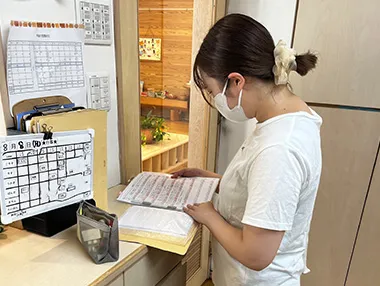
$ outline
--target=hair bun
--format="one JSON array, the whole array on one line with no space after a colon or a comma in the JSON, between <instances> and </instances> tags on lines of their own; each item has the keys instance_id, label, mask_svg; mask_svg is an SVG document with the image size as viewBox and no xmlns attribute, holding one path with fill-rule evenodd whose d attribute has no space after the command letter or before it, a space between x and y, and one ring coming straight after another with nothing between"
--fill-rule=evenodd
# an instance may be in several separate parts
<instances>
[{"instance_id":1,"label":"hair bun","mask_svg":"<svg viewBox=\"0 0 380 286\"><path fill-rule=\"evenodd\" d=\"M296 60L297 66L296 72L302 76L305 76L308 72L316 67L318 61L318 57L313 53L309 52L299 55L296 56Z\"/></svg>"}]
</instances>

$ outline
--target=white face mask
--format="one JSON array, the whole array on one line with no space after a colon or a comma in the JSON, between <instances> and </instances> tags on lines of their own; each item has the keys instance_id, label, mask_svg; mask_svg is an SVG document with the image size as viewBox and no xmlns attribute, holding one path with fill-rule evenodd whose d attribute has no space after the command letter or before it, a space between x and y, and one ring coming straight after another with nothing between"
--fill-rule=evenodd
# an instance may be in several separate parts
<instances>
[{"instance_id":1,"label":"white face mask","mask_svg":"<svg viewBox=\"0 0 380 286\"><path fill-rule=\"evenodd\" d=\"M241 105L242 94L243 90L241 90L239 96L238 101L238 105L230 109L228 105L227 98L225 94L228 82L228 79L223 89L222 93L217 94L214 99L215 105L215 106L220 113L228 120L236 123L243 122L249 120L249 119L245 114L243 109Z\"/></svg>"}]
</instances>

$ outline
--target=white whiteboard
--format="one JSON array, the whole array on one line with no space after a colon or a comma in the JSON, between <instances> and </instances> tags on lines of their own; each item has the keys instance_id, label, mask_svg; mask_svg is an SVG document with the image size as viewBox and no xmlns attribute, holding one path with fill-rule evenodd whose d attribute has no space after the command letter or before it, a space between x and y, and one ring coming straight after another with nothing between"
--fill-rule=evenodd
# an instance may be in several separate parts
<instances>
[{"instance_id":1,"label":"white whiteboard","mask_svg":"<svg viewBox=\"0 0 380 286\"><path fill-rule=\"evenodd\" d=\"M94 131L89 129L84 131L55 132L50 140L43 140L44 134L29 134L13 136L0 137L0 195L1 221L5 224L75 203L85 199L93 198L92 178L93 174L93 143Z\"/></svg>"}]
</instances>

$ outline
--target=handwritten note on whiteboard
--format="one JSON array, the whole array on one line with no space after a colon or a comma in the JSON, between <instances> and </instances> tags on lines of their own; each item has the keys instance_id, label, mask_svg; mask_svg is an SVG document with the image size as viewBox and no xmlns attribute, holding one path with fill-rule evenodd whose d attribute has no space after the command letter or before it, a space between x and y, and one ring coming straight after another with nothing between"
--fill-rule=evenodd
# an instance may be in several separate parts
<instances>
[{"instance_id":1,"label":"handwritten note on whiteboard","mask_svg":"<svg viewBox=\"0 0 380 286\"><path fill-rule=\"evenodd\" d=\"M177 210L182 211L184 206L188 204L200 203L210 201L219 183L219 179L211 178L187 178L171 179L170 175L149 172L145 172L140 174L135 178L132 181L119 196L118 200L132 204Z\"/></svg>"},{"instance_id":2,"label":"handwritten note on whiteboard","mask_svg":"<svg viewBox=\"0 0 380 286\"><path fill-rule=\"evenodd\" d=\"M0 195L1 221L5 224L78 202L84 199L91 199L93 195L92 185L93 155L93 129L84 131L56 132L51 140L43 140L43 134L34 134L0 137Z\"/></svg>"},{"instance_id":3,"label":"handwritten note on whiteboard","mask_svg":"<svg viewBox=\"0 0 380 286\"><path fill-rule=\"evenodd\" d=\"M21 27L11 26L10 28L7 46L7 78L10 106L11 111L13 105L23 100L34 98L59 95L63 95L67 97L78 106L82 106L86 107L86 93L85 86L83 53L84 37L84 29L76 28L53 28Z\"/></svg>"}]
</instances>

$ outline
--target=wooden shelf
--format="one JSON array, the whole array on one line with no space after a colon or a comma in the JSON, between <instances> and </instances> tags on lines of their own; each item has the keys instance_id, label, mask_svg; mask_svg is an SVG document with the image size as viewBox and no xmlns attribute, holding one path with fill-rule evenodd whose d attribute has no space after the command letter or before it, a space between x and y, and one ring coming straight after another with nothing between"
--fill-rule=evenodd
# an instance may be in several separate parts
<instances>
[{"instance_id":1,"label":"wooden shelf","mask_svg":"<svg viewBox=\"0 0 380 286\"><path fill-rule=\"evenodd\" d=\"M148 159L168 151L172 149L185 144L188 143L189 139L188 135L169 133L169 137L168 137L164 140L158 143L152 144L148 144L144 146L141 147L142 157L142 161L144 161Z\"/></svg>"},{"instance_id":2,"label":"wooden shelf","mask_svg":"<svg viewBox=\"0 0 380 286\"><path fill-rule=\"evenodd\" d=\"M173 109L188 110L188 102L186 101L171 99L165 99L148 97L140 96L140 104L144 106L153 106L166 108Z\"/></svg>"},{"instance_id":3,"label":"wooden shelf","mask_svg":"<svg viewBox=\"0 0 380 286\"><path fill-rule=\"evenodd\" d=\"M170 140L166 139L158 143L149 145L142 147L142 153L143 171L156 172L171 173L179 170L183 168L187 167L188 159L188 136L186 135L170 133Z\"/></svg>"},{"instance_id":4,"label":"wooden shelf","mask_svg":"<svg viewBox=\"0 0 380 286\"><path fill-rule=\"evenodd\" d=\"M188 159L186 159L178 163L173 166L170 166L168 169L160 171L160 172L165 173L172 173L180 170L186 168L188 163Z\"/></svg>"}]
</instances>

